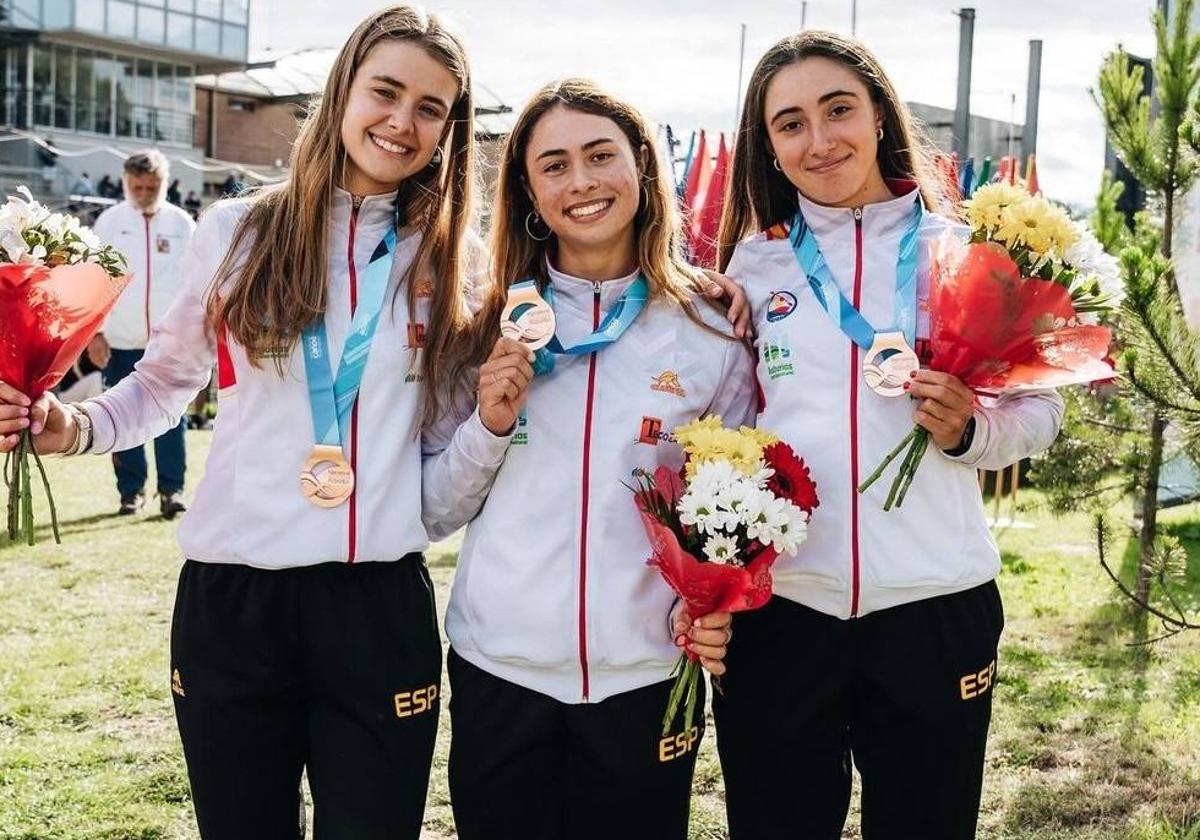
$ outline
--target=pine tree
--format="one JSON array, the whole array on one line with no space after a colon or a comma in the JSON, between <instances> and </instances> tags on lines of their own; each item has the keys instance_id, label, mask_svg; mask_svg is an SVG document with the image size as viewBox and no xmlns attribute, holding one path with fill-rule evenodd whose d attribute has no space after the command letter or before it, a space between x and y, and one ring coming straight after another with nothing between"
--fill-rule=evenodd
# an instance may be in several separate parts
<instances>
[{"instance_id":1,"label":"pine tree","mask_svg":"<svg viewBox=\"0 0 1200 840\"><path fill-rule=\"evenodd\" d=\"M1195 182L1200 168L1200 114L1196 97L1200 86L1200 36L1190 35L1189 28L1194 0L1179 0L1170 25L1161 11L1155 12L1156 54L1153 64L1159 113L1152 114L1151 99L1143 93L1143 70L1119 47L1106 57L1099 76L1098 97L1110 141L1125 165L1143 185L1162 211L1162 233L1157 234L1144 223L1120 256L1128 294L1120 318L1128 348L1125 354L1126 371L1137 392L1150 406L1146 412L1147 442L1139 477L1140 503L1139 560L1135 594L1143 603L1147 602L1156 559L1158 477L1162 466L1165 435L1170 417L1188 423L1200 418L1200 370L1197 366L1195 340L1185 323L1170 262L1176 203Z\"/></svg>"}]
</instances>

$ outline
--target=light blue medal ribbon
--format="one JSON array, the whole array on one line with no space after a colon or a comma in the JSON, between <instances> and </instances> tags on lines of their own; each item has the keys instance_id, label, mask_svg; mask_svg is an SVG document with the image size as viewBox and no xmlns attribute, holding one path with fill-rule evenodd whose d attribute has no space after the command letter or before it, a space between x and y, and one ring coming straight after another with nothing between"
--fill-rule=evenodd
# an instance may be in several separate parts
<instances>
[{"instance_id":1,"label":"light blue medal ribbon","mask_svg":"<svg viewBox=\"0 0 1200 840\"><path fill-rule=\"evenodd\" d=\"M302 336L307 384L315 434L316 444L340 448L361 383L386 293L397 243L397 235L394 226L382 240L372 255L360 286L362 293L352 317L349 335L345 343L335 379L332 372L325 323L323 317L303 330Z\"/></svg>"},{"instance_id":2,"label":"light blue medal ribbon","mask_svg":"<svg viewBox=\"0 0 1200 840\"><path fill-rule=\"evenodd\" d=\"M596 352L617 341L634 322L644 308L648 298L649 289L647 279L640 273L611 308L595 331L580 342L570 347L564 347L556 335L552 336L548 344L535 352L534 375L544 375L553 371L555 364L554 355L582 355ZM554 301L553 288L548 285L543 293L546 301L553 309ZM517 289L535 285L534 280L525 280L511 287Z\"/></svg>"},{"instance_id":3,"label":"light blue medal ribbon","mask_svg":"<svg viewBox=\"0 0 1200 840\"><path fill-rule=\"evenodd\" d=\"M887 329L877 330L872 327L841 291L817 244L815 236L799 211L796 215L790 237L795 256L818 302L844 334L866 352L873 346L877 333L900 332L911 349L915 344L917 265L917 248L923 213L922 203L918 198L915 202L911 220L901 239L897 263L894 314L894 324Z\"/></svg>"},{"instance_id":4,"label":"light blue medal ribbon","mask_svg":"<svg viewBox=\"0 0 1200 840\"><path fill-rule=\"evenodd\" d=\"M862 371L868 387L882 397L897 397L904 394L911 375L921 367L915 351L917 247L924 208L918 198L914 205L911 219L901 239L898 252L893 324L886 329L876 330L843 294L820 250L814 234L798 210L794 220L790 239L795 256L818 302L841 331L865 352L862 363Z\"/></svg>"}]
</instances>

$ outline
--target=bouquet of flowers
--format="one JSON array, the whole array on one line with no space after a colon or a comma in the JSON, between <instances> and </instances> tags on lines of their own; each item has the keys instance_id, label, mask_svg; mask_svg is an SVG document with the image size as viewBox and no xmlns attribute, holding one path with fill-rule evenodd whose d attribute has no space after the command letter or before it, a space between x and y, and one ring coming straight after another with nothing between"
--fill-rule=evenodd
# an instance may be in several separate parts
<instances>
[{"instance_id":1,"label":"bouquet of flowers","mask_svg":"<svg viewBox=\"0 0 1200 840\"><path fill-rule=\"evenodd\" d=\"M996 183L979 188L963 206L972 235L967 245L947 234L933 246L931 268L929 368L954 375L978 395L994 397L1009 393L1111 379L1114 375L1108 356L1110 330L1095 323L1099 315L1117 306L1121 293L1119 267L1085 225L1072 221L1062 209L1014 184ZM916 425L857 489L864 493L904 450L904 456L883 508L900 507L929 443L929 432Z\"/></svg>"},{"instance_id":2,"label":"bouquet of flowers","mask_svg":"<svg viewBox=\"0 0 1200 840\"><path fill-rule=\"evenodd\" d=\"M0 354L0 379L35 400L58 382L95 335L127 282L124 257L113 249L102 245L92 232L71 215L54 213L35 201L26 187L19 187L20 196L10 196L0 210ZM20 535L33 545L33 511L29 455L33 456L47 495L55 541L60 542L55 508L48 481L28 430L21 433L17 448L5 457L4 476L8 492L7 525L9 539L15 540Z\"/></svg>"},{"instance_id":3,"label":"bouquet of flowers","mask_svg":"<svg viewBox=\"0 0 1200 840\"><path fill-rule=\"evenodd\" d=\"M711 416L675 429L674 434L685 452L685 465L679 473L662 466L652 473L635 471L634 496L654 552L647 564L656 567L695 618L711 613L753 610L766 604L772 593L771 568L778 554L793 554L806 539L808 522L819 501L807 467L789 446L767 432L743 427L739 430L725 429L719 417ZM667 734L681 703L685 705L685 731L692 727L701 669L695 654L684 652L671 673L675 678L663 722L663 735Z\"/></svg>"}]
</instances>

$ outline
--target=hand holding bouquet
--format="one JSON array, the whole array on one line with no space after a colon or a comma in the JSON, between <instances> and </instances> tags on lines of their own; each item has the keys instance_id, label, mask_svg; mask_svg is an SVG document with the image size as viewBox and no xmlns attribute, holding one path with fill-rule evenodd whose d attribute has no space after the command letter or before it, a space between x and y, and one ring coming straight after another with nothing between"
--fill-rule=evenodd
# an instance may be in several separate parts
<instances>
[{"instance_id":1,"label":"hand holding bouquet","mask_svg":"<svg viewBox=\"0 0 1200 840\"><path fill-rule=\"evenodd\" d=\"M1085 321L1113 308L1120 293L1118 266L1084 225L1072 221L1065 212L1039 196L1031 196L1020 187L1000 182L981 187L964 206L972 237L965 245L949 234L934 245L931 266L929 369L954 376L978 395L989 396L1103 380L1115 375L1107 359L1111 335L1107 328ZM857 489L864 493L902 452L906 453L883 506L885 510L901 505L929 443L929 432L917 425Z\"/></svg>"},{"instance_id":2,"label":"hand holding bouquet","mask_svg":"<svg viewBox=\"0 0 1200 840\"><path fill-rule=\"evenodd\" d=\"M35 201L23 186L0 209L0 357L0 380L28 397L32 403L60 380L101 326L128 280L124 275L125 258L110 247L103 246L93 233L70 215L53 213ZM29 455L33 456L47 494L56 543L60 541L53 498L29 429L21 431L16 449L6 455L4 472L8 493L7 522L8 538L15 540L20 534L32 546L34 529Z\"/></svg>"},{"instance_id":3,"label":"hand holding bouquet","mask_svg":"<svg viewBox=\"0 0 1200 840\"><path fill-rule=\"evenodd\" d=\"M714 612L734 612L755 609L768 603L772 588L771 567L779 553L793 554L805 539L811 513L819 504L815 487L804 464L789 447L767 432L745 428L735 430L723 428L720 417L709 417L678 428L674 433L687 458L680 474L661 466L653 473L636 471L635 499L654 552L647 564L655 567L684 603L690 617L701 617ZM685 731L693 724L701 668L694 653L685 650L672 673L676 677L662 726L666 735L681 703L685 705Z\"/></svg>"}]
</instances>

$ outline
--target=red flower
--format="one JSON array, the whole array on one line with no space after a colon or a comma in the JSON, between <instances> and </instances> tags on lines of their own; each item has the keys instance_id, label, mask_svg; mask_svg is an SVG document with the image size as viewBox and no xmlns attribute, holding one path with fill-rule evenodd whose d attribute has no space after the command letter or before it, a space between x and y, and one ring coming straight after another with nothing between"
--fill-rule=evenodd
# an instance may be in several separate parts
<instances>
[{"instance_id":1,"label":"red flower","mask_svg":"<svg viewBox=\"0 0 1200 840\"><path fill-rule=\"evenodd\" d=\"M787 444L780 441L769 445L764 450L764 458L767 466L774 470L774 474L767 482L768 489L777 496L787 499L809 514L819 505L815 482L812 481L809 469Z\"/></svg>"}]
</instances>

